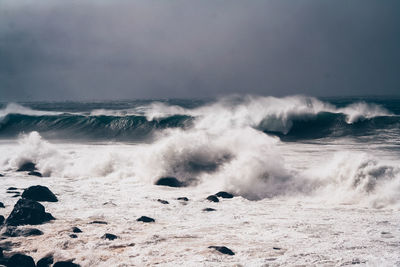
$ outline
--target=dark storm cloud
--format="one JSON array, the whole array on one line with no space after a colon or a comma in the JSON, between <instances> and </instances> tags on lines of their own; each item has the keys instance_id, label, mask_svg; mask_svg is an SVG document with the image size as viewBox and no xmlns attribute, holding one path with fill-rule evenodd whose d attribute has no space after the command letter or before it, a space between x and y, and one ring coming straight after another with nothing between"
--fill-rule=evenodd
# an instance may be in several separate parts
<instances>
[{"instance_id":1,"label":"dark storm cloud","mask_svg":"<svg viewBox=\"0 0 400 267\"><path fill-rule=\"evenodd\" d=\"M215 0L191 1L31 1L0 0L0 101L18 100L155 98L174 97L204 97L233 93L248 93L268 95L300 94L321 95L400 94L400 1L394 0L377 1L365 0L342 1L307 0L299 1L219 1Z\"/></svg>"}]
</instances>

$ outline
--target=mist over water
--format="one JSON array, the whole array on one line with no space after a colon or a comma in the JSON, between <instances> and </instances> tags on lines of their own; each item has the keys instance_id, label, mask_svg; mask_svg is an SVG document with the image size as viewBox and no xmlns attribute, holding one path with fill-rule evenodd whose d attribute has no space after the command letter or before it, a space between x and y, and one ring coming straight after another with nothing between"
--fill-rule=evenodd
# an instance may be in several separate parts
<instances>
[{"instance_id":1,"label":"mist over water","mask_svg":"<svg viewBox=\"0 0 400 267\"><path fill-rule=\"evenodd\" d=\"M370 206L375 208L400 207L400 181L399 156L400 132L399 101L343 99L320 100L312 97L292 96L282 98L251 96L233 96L215 100L204 101L180 100L86 103L45 103L5 104L0 111L0 135L6 143L18 139L17 152L4 153L0 159L0 170L13 171L26 161L33 161L45 176L62 178L113 177L117 179L130 179L134 182L152 184L161 176L174 176L189 186L219 189L223 188L251 200L271 198L305 199L333 204L348 203Z\"/></svg>"}]
</instances>

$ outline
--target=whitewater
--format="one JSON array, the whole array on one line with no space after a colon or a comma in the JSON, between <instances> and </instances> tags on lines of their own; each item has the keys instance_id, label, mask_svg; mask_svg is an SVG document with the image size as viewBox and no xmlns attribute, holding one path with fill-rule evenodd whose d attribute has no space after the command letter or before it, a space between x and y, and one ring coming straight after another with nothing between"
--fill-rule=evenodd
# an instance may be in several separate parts
<instances>
[{"instance_id":1,"label":"whitewater","mask_svg":"<svg viewBox=\"0 0 400 267\"><path fill-rule=\"evenodd\" d=\"M83 266L241 266L343 266L355 264L363 266L400 266L400 98L317 98L304 96L272 97L235 95L211 100L148 100L93 102L41 102L0 104L0 175L0 200L5 205L0 214L7 218L18 198L7 192L11 186L20 191L32 185L44 185L57 195L59 202L43 204L56 220L37 226L44 234L39 236L0 239L0 247L8 248L3 253L23 252L37 260L51 253L56 260L73 260ZM160 177L175 177L186 186L177 188L154 185ZM33 162L43 177L32 176L16 170L28 162ZM216 204L205 199L219 191L228 191L236 197L222 200ZM234 252L233 256L221 254L208 246L226 246ZM155 218L155 223L147 224L135 221L140 215ZM74 225L83 230L76 239L69 236ZM100 238L106 232L119 236L116 240L105 240ZM97 220L108 224L90 224ZM180 197L187 197L189 201L176 200ZM170 204L162 204L158 199L166 200ZM203 211L211 207L216 211Z\"/></svg>"}]
</instances>

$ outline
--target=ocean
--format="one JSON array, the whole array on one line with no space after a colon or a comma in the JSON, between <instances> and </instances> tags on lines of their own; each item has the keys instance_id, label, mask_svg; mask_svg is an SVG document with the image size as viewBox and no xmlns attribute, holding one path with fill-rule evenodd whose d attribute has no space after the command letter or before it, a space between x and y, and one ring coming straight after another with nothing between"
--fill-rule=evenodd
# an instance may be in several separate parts
<instances>
[{"instance_id":1,"label":"ocean","mask_svg":"<svg viewBox=\"0 0 400 267\"><path fill-rule=\"evenodd\" d=\"M83 266L175 266L179 264L186 266L340 266L355 264L371 266L400 266L400 97L349 97L319 98L303 96L271 97L235 95L216 99L174 99L117 101L0 103L0 187L3 192L0 199L6 206L0 214L7 217L19 197L5 191L12 186L21 192L24 188L38 184L48 186L59 198L58 203L42 203L57 220L36 227L45 234L33 237L13 237L0 242L12 242L5 252L23 251L37 260L49 254L60 260L73 260ZM177 188L154 185L160 177L174 177L186 186ZM15 171L26 162L33 162L43 178ZM221 199L218 203L210 202L205 197L225 190L236 196L231 199ZM222 245L230 248L236 255L224 255L208 247ZM84 231L76 238L70 238L70 228L76 225ZM135 221L140 215L155 218L155 223L147 224ZM119 237L112 241L99 238L107 232ZM104 225L90 224L95 220L107 221ZM186 196L190 201L176 200ZM211 207L216 211L203 211ZM165 205L158 199L167 200Z\"/></svg>"}]
</instances>

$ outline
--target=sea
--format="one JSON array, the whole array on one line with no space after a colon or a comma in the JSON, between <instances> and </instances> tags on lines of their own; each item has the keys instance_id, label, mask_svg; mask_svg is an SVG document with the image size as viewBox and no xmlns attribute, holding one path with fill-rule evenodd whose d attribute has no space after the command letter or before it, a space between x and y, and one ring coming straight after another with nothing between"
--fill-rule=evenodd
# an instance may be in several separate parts
<instances>
[{"instance_id":1,"label":"sea","mask_svg":"<svg viewBox=\"0 0 400 267\"><path fill-rule=\"evenodd\" d=\"M253 266L343 266L356 264L362 266L400 266L400 97L314 97L297 95L282 97L233 95L211 99L150 99L146 100L37 102L0 103L0 200L5 205L0 214L7 218L22 191L31 185L44 185L57 195L59 202L42 204L57 220L37 226L44 234L39 236L3 238L0 243L8 254L23 252L38 260L48 254L59 260L72 260L82 266ZM177 188L154 185L162 177L174 177L186 186ZM42 178L16 170L28 161L34 163ZM220 191L232 193L235 198L211 202L205 198ZM209 246L227 246L235 255L222 254ZM153 217L156 222L147 224L136 221L139 216ZM76 239L69 237L73 226L83 229ZM105 232L119 236L114 241L101 239ZM92 224L97 220L108 224ZM189 201L177 200L186 196Z\"/></svg>"}]
</instances>

